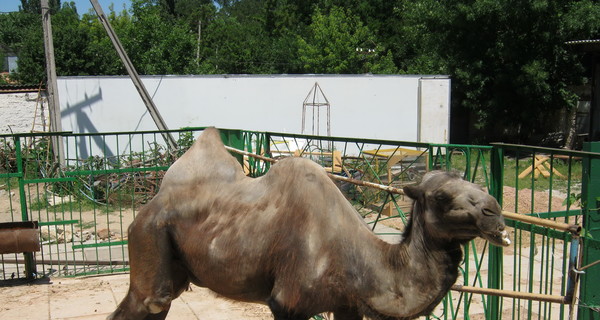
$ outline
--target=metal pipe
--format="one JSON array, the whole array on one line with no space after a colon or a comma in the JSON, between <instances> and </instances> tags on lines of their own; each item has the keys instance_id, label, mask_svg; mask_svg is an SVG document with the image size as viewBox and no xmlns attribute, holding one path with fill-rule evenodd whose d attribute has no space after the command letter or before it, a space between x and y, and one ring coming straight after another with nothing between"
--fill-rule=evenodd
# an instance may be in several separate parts
<instances>
[{"instance_id":1,"label":"metal pipe","mask_svg":"<svg viewBox=\"0 0 600 320\"><path fill-rule=\"evenodd\" d=\"M569 257L568 274L567 283L567 287L565 295L565 301L570 304L573 301L575 289L577 282L579 274L577 268L577 263L579 256L579 242L580 238L576 236L571 240Z\"/></svg>"},{"instance_id":2,"label":"metal pipe","mask_svg":"<svg viewBox=\"0 0 600 320\"><path fill-rule=\"evenodd\" d=\"M35 252L40 250L40 245L39 232L37 222L25 221L27 222L16 222L0 223L0 254L17 253L28 253Z\"/></svg>"}]
</instances>

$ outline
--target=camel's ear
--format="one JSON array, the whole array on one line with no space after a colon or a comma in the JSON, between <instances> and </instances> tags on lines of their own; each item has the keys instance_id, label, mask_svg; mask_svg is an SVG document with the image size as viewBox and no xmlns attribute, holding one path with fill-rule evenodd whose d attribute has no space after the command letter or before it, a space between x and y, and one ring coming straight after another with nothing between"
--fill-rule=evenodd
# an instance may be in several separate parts
<instances>
[{"instance_id":1,"label":"camel's ear","mask_svg":"<svg viewBox=\"0 0 600 320\"><path fill-rule=\"evenodd\" d=\"M415 185L406 185L408 186L404 186L403 189L404 193L412 199L415 200L422 196L423 195L423 191L419 186Z\"/></svg>"}]
</instances>

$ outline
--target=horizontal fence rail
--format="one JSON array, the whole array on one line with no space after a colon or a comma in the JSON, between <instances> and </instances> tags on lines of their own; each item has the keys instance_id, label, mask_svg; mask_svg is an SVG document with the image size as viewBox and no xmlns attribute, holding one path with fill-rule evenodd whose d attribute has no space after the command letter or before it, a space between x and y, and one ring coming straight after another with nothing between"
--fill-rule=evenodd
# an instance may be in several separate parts
<instances>
[{"instance_id":1,"label":"horizontal fence rail","mask_svg":"<svg viewBox=\"0 0 600 320\"><path fill-rule=\"evenodd\" d=\"M480 238L464 246L465 257L459 280L430 319L562 319L575 314L582 319L599 305L594 299L599 293L589 282L597 266L600 235L594 237L597 227L591 217L597 215L596 198L600 199L600 192L585 186L596 175L591 168L600 155L595 149L584 152L501 144L485 146L434 144L231 130L221 129L221 135L231 154L238 159L247 175L257 177L266 173L273 162L285 157L306 157L322 165L357 211L380 237L387 241L398 241L410 214L410 203L401 190L406 185L417 183L427 171L439 169L458 172L466 179L488 189L499 201L511 230L512 246L503 249L492 246ZM85 134L60 133L52 135L32 134L0 136L0 222L38 221L40 251L2 254L0 280L53 275L67 276L128 271L127 228L141 207L155 195L168 167L190 147L204 128L187 128L169 131L177 140L177 147L168 147L159 131ZM65 163L63 168L54 160L50 137L59 135L65 147ZM575 289L579 279L581 290Z\"/></svg>"}]
</instances>

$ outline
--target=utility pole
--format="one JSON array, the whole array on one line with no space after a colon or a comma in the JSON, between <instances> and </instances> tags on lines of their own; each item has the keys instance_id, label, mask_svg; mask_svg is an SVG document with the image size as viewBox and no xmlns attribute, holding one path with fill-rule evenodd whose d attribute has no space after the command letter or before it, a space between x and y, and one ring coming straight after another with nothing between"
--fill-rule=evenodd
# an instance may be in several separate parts
<instances>
[{"instance_id":1,"label":"utility pole","mask_svg":"<svg viewBox=\"0 0 600 320\"><path fill-rule=\"evenodd\" d=\"M96 12L99 19L111 40L129 75L131 79L147 108L158 129L162 131L161 134L168 145L170 149L174 150L177 145L175 140L170 132L166 132L168 128L145 87L132 63L122 45L118 37L112 28L107 18L97 0L90 0L93 7Z\"/></svg>"},{"instance_id":2,"label":"utility pole","mask_svg":"<svg viewBox=\"0 0 600 320\"><path fill-rule=\"evenodd\" d=\"M41 0L42 17L43 27L47 75L47 86L48 100L50 119L50 132L61 132L62 130L60 110L58 95L56 70L55 65L53 41L50 10L48 0ZM62 138L57 135L52 137L52 143L55 160L59 162L60 166L64 168L65 162L64 147Z\"/></svg>"}]
</instances>

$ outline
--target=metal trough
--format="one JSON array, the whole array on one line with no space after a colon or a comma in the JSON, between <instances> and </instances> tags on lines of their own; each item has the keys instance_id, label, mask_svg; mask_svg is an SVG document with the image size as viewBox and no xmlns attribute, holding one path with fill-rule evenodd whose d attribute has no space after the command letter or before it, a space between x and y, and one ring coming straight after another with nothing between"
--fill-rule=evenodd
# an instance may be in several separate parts
<instances>
[{"instance_id":1,"label":"metal trough","mask_svg":"<svg viewBox=\"0 0 600 320\"><path fill-rule=\"evenodd\" d=\"M24 222L12 222L0 223L0 254L35 252L40 251L40 244L38 222L36 221L26 221Z\"/></svg>"}]
</instances>

